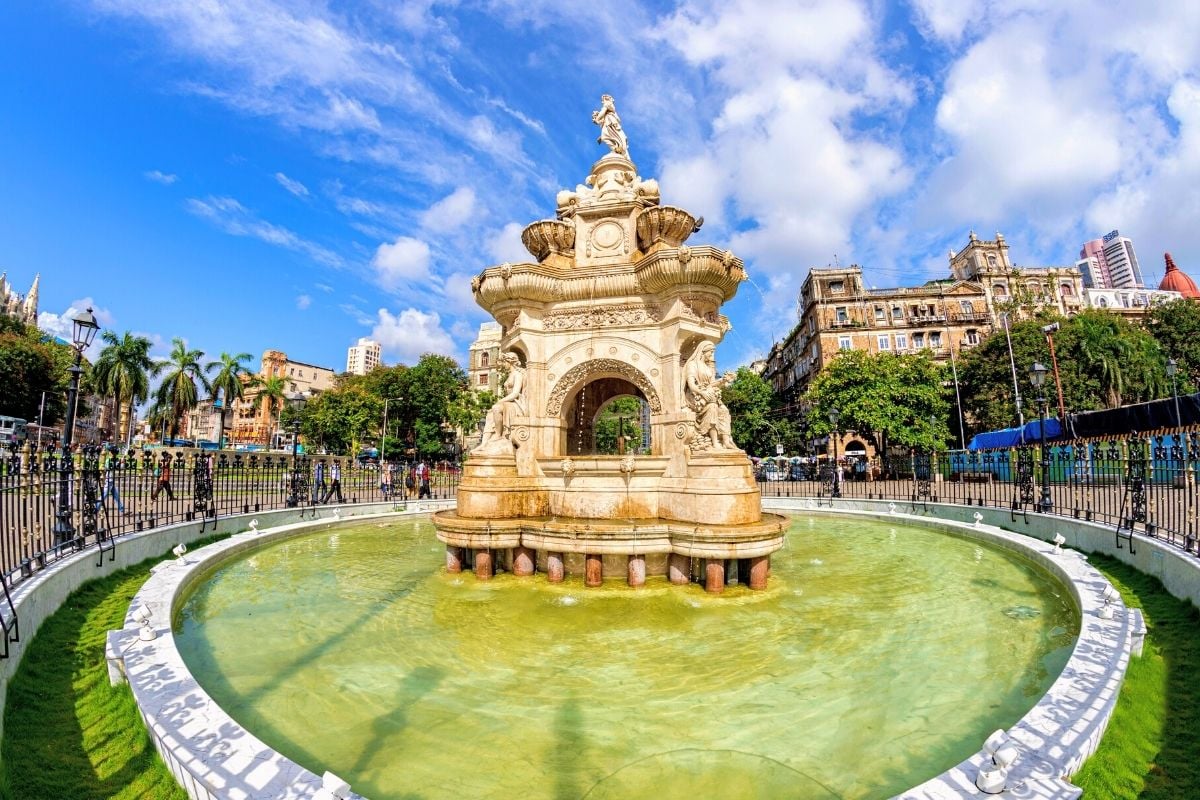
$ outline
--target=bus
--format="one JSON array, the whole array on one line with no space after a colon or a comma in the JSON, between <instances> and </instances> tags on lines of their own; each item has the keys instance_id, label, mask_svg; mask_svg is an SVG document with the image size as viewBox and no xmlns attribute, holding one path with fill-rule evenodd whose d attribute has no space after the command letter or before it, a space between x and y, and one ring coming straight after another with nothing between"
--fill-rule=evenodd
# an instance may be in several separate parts
<instances>
[{"instance_id":1,"label":"bus","mask_svg":"<svg viewBox=\"0 0 1200 800\"><path fill-rule=\"evenodd\" d=\"M13 442L22 443L25 441L27 434L27 423L24 419L7 416L0 416L0 445L6 445Z\"/></svg>"}]
</instances>

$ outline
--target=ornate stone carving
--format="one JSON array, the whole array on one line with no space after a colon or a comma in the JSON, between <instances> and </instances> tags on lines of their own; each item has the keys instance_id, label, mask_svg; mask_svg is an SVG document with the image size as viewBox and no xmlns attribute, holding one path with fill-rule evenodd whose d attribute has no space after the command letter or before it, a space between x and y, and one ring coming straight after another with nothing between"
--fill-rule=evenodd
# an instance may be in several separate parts
<instances>
[{"instance_id":1,"label":"ornate stone carving","mask_svg":"<svg viewBox=\"0 0 1200 800\"><path fill-rule=\"evenodd\" d=\"M680 264L686 266L691 258L691 248L686 245L681 245L678 250L678 260Z\"/></svg>"},{"instance_id":2,"label":"ornate stone carving","mask_svg":"<svg viewBox=\"0 0 1200 800\"><path fill-rule=\"evenodd\" d=\"M684 295L681 299L681 315L686 318L698 321L702 321L716 325L721 325L722 319L713 306L712 299L698 295Z\"/></svg>"},{"instance_id":3,"label":"ornate stone carving","mask_svg":"<svg viewBox=\"0 0 1200 800\"><path fill-rule=\"evenodd\" d=\"M511 278L513 270L511 263L505 262L499 266L499 273L502 280L506 282Z\"/></svg>"},{"instance_id":4,"label":"ornate stone carving","mask_svg":"<svg viewBox=\"0 0 1200 800\"><path fill-rule=\"evenodd\" d=\"M626 362L610 359L595 359L577 365L565 373L555 384L549 395L547 406L547 416L557 417L560 413L568 391L587 376L598 373L614 373L629 381L639 388L644 395L652 413L662 413L662 404L659 395L654 387L641 371Z\"/></svg>"},{"instance_id":5,"label":"ornate stone carving","mask_svg":"<svg viewBox=\"0 0 1200 800\"><path fill-rule=\"evenodd\" d=\"M644 305L623 305L564 312L551 313L544 318L544 326L546 330L571 330L603 327L644 325L659 322L662 318L661 310L654 306Z\"/></svg>"},{"instance_id":6,"label":"ornate stone carving","mask_svg":"<svg viewBox=\"0 0 1200 800\"><path fill-rule=\"evenodd\" d=\"M635 461L632 455L627 455L619 462L619 467L621 474L630 475L635 471Z\"/></svg>"},{"instance_id":7,"label":"ornate stone carving","mask_svg":"<svg viewBox=\"0 0 1200 800\"><path fill-rule=\"evenodd\" d=\"M600 127L600 133L597 142L608 146L613 153L620 155L628 155L628 142L615 107L615 103L611 95L603 94L601 100L601 108L592 113L592 121Z\"/></svg>"},{"instance_id":8,"label":"ornate stone carving","mask_svg":"<svg viewBox=\"0 0 1200 800\"><path fill-rule=\"evenodd\" d=\"M639 248L646 250L659 241L671 246L680 246L696 228L696 218L685 210L671 206L652 206L641 211L636 221Z\"/></svg>"},{"instance_id":9,"label":"ornate stone carving","mask_svg":"<svg viewBox=\"0 0 1200 800\"><path fill-rule=\"evenodd\" d=\"M625 231L621 224L612 220L603 220L592 229L588 243L589 254L605 254L619 252L625 242Z\"/></svg>"},{"instance_id":10,"label":"ornate stone carving","mask_svg":"<svg viewBox=\"0 0 1200 800\"><path fill-rule=\"evenodd\" d=\"M730 414L721 397L721 390L735 379L733 373L717 376L714 354L715 348L712 342L702 341L684 365L683 396L688 408L695 414L696 431L690 442L694 451L698 449L696 439L708 439L708 450L738 450L732 439Z\"/></svg>"},{"instance_id":11,"label":"ornate stone carving","mask_svg":"<svg viewBox=\"0 0 1200 800\"><path fill-rule=\"evenodd\" d=\"M527 226L521 234L522 242L532 255L541 263L550 253L570 253L575 246L576 230L574 224L557 220L540 220Z\"/></svg>"},{"instance_id":12,"label":"ornate stone carving","mask_svg":"<svg viewBox=\"0 0 1200 800\"><path fill-rule=\"evenodd\" d=\"M567 457L562 460L560 467L562 473L564 477L570 477L576 472L576 465L573 459Z\"/></svg>"},{"instance_id":13,"label":"ornate stone carving","mask_svg":"<svg viewBox=\"0 0 1200 800\"><path fill-rule=\"evenodd\" d=\"M501 358L510 372L503 386L504 393L488 412L480 445L471 452L476 454L489 455L510 455L518 441L527 441L530 435L526 426L516 426L516 418L525 416L527 412L524 389L525 383L525 370L515 352L509 351Z\"/></svg>"}]
</instances>

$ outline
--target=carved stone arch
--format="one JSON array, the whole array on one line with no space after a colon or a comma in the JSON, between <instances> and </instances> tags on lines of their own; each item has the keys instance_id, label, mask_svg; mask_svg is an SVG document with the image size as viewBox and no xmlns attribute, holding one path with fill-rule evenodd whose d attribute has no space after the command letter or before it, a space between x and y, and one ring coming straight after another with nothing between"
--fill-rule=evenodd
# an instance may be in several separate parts
<instances>
[{"instance_id":1,"label":"carved stone arch","mask_svg":"<svg viewBox=\"0 0 1200 800\"><path fill-rule=\"evenodd\" d=\"M564 402L570 390L592 375L614 375L624 378L641 390L652 413L662 413L662 403L659 395L652 382L638 369L629 363L613 359L593 359L574 366L557 381L550 393L547 403L547 416L554 417L559 416Z\"/></svg>"}]
</instances>

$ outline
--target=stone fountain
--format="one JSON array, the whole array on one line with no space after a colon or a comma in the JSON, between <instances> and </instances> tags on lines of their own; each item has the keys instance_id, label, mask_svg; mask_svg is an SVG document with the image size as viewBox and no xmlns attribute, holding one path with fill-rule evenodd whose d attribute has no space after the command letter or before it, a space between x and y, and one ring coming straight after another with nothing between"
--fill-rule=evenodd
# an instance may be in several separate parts
<instances>
[{"instance_id":1,"label":"stone fountain","mask_svg":"<svg viewBox=\"0 0 1200 800\"><path fill-rule=\"evenodd\" d=\"M438 538L447 545L447 570L458 573L466 563L484 580L500 567L525 577L541 569L552 583L581 572L588 586L600 586L606 572L624 572L630 586L642 586L648 574L666 574L673 584L702 579L711 593L739 580L753 589L766 588L771 554L782 547L785 518L761 513L760 495L748 457L731 441L729 412L721 400L721 389L733 376L716 374L713 350L731 325L719 310L747 277L742 261L727 250L685 243L701 223L684 209L660 204L658 183L638 176L611 96L592 114L610 151L597 161L583 184L558 193L556 218L533 222L521 237L535 261L489 267L471 281L476 301L501 324L505 376L500 399L488 413L482 442L466 460L456 508L433 516ZM646 455L596 455L593 440L596 417L614 398L632 396L647 408L649 438Z\"/></svg>"}]
</instances>

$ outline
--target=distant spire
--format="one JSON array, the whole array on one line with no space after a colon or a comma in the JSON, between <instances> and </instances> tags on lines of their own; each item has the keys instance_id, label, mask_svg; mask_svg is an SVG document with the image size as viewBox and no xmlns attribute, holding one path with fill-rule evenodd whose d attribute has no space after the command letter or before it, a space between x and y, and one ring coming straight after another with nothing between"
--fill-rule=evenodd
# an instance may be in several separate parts
<instances>
[{"instance_id":1,"label":"distant spire","mask_svg":"<svg viewBox=\"0 0 1200 800\"><path fill-rule=\"evenodd\" d=\"M30 324L35 324L38 316L38 299L39 293L40 273L37 273L22 308L24 319Z\"/></svg>"}]
</instances>

